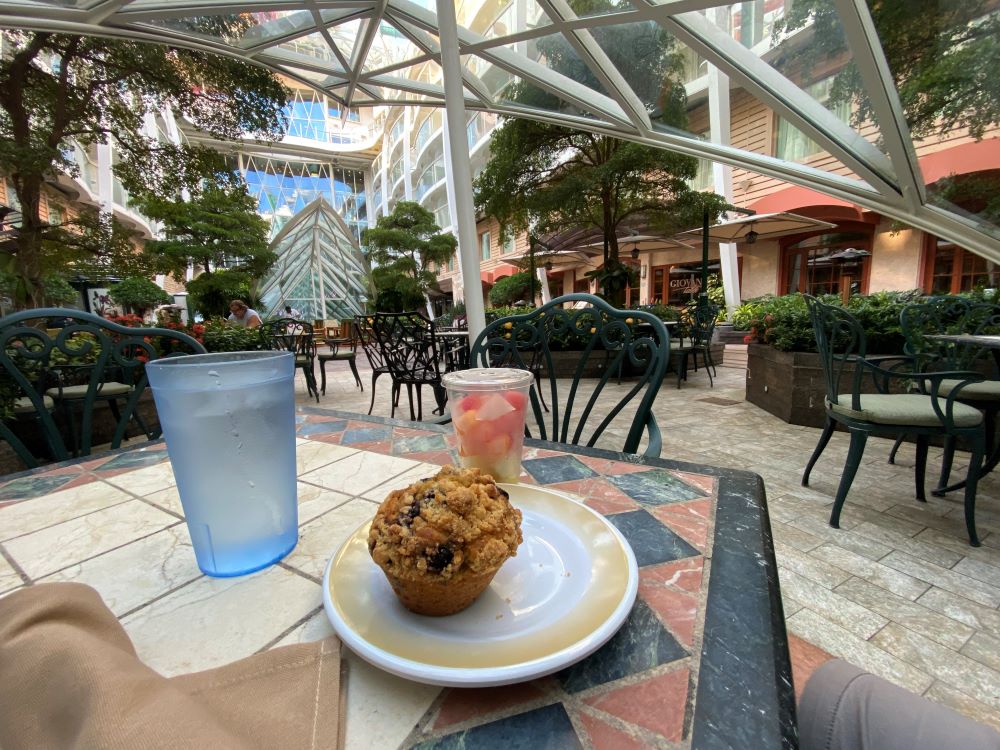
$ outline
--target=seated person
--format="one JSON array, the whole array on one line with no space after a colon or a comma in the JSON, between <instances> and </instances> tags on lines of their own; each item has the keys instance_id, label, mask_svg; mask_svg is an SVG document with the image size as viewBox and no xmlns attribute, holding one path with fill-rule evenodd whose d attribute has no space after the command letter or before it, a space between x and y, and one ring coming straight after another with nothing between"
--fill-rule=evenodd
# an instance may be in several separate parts
<instances>
[{"instance_id":1,"label":"seated person","mask_svg":"<svg viewBox=\"0 0 1000 750\"><path fill-rule=\"evenodd\" d=\"M288 305L287 304L284 308L285 317L289 318L300 319L301 315L300 311Z\"/></svg>"},{"instance_id":2,"label":"seated person","mask_svg":"<svg viewBox=\"0 0 1000 750\"><path fill-rule=\"evenodd\" d=\"M231 313L228 317L228 322L239 327L250 328L256 328L262 325L262 321L260 315L254 310L250 308L241 300L233 300L229 305Z\"/></svg>"}]
</instances>

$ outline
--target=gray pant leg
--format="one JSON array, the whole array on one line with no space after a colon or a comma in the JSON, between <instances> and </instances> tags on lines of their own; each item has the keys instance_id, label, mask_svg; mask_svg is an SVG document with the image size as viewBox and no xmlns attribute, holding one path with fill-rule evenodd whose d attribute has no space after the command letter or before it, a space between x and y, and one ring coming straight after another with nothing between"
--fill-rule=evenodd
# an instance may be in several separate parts
<instances>
[{"instance_id":1,"label":"gray pant leg","mask_svg":"<svg viewBox=\"0 0 1000 750\"><path fill-rule=\"evenodd\" d=\"M1000 750L1000 734L939 704L930 701L838 659L828 662L815 671L804 690L798 712L801 750Z\"/></svg>"}]
</instances>

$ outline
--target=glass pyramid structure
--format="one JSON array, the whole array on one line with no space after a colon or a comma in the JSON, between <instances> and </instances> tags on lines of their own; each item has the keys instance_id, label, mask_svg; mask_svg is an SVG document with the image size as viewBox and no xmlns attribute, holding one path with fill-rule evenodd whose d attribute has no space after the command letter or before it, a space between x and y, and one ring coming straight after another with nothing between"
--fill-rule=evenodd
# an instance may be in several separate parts
<instances>
[{"instance_id":1,"label":"glass pyramid structure","mask_svg":"<svg viewBox=\"0 0 1000 750\"><path fill-rule=\"evenodd\" d=\"M262 312L268 316L280 316L286 304L299 311L304 319L347 319L364 313L367 301L375 297L369 264L347 224L323 197L318 197L286 223L272 241L271 248L278 256L277 263L261 285Z\"/></svg>"}]
</instances>

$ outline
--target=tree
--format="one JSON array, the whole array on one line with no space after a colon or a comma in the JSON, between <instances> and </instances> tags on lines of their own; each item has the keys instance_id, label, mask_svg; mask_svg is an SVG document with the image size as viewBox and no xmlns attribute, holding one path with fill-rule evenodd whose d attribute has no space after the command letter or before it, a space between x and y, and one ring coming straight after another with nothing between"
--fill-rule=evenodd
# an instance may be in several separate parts
<instances>
[{"instance_id":1,"label":"tree","mask_svg":"<svg viewBox=\"0 0 1000 750\"><path fill-rule=\"evenodd\" d=\"M118 305L130 308L140 315L157 305L171 303L173 298L164 290L148 278L133 276L124 279L110 289L111 299Z\"/></svg>"},{"instance_id":2,"label":"tree","mask_svg":"<svg viewBox=\"0 0 1000 750\"><path fill-rule=\"evenodd\" d=\"M113 142L121 159L114 169L124 187L134 195L175 196L183 187L197 193L205 176L224 169L224 157L209 146L160 142L146 127L155 115L165 109L190 119L200 130L218 139L235 140L247 133L263 139L278 139L288 92L270 72L246 62L201 52L130 41L42 32L4 31L5 53L0 61L0 169L13 185L23 215L15 242L0 248L0 260L18 280L17 305L39 305L42 300L42 275L69 262L108 253L108 247L84 225L54 228L42 221L40 211L43 184L60 170L74 172L70 146L73 141L85 148L94 144ZM227 39L240 37L254 22L249 14L202 17L192 22L194 31ZM60 246L71 241L70 235L79 236L67 254Z\"/></svg>"},{"instance_id":3,"label":"tree","mask_svg":"<svg viewBox=\"0 0 1000 750\"><path fill-rule=\"evenodd\" d=\"M489 293L489 299L492 306L497 307L508 306L520 301L528 299L532 286L530 272L522 271L496 281Z\"/></svg>"},{"instance_id":4,"label":"tree","mask_svg":"<svg viewBox=\"0 0 1000 750\"><path fill-rule=\"evenodd\" d=\"M223 314L232 297L239 296L271 269L278 257L268 246L268 225L256 212L256 202L249 194L244 183L228 183L222 179L208 182L199 194L190 200L165 200L151 195L141 204L143 212L151 218L161 222L163 239L147 242L144 252L158 272L172 274L177 280L183 280L189 266L200 266L204 272L186 285L196 307L205 314Z\"/></svg>"},{"instance_id":5,"label":"tree","mask_svg":"<svg viewBox=\"0 0 1000 750\"><path fill-rule=\"evenodd\" d=\"M390 214L379 218L375 227L365 230L362 235L362 244L367 247L373 267L373 279L377 293L376 305L379 310L399 311L415 309L423 305L426 293L436 284L435 276L430 270L430 264L443 265L452 257L457 247L457 241L451 233L441 233L432 213L415 202L399 201Z\"/></svg>"},{"instance_id":6,"label":"tree","mask_svg":"<svg viewBox=\"0 0 1000 750\"><path fill-rule=\"evenodd\" d=\"M974 138L981 139L987 129L1000 123L1000 80L995 73L1000 65L1000 19L991 0L965 0L945 3L938 0L868 0L868 6L899 95L912 136L919 138L967 127ZM816 68L842 57L847 63L835 76L830 97L831 104L852 102L854 125L877 121L858 69L849 58L850 48L833 0L796 0L785 18L775 24L775 36L812 25L812 36L808 44L789 52L807 80ZM780 58L773 63L781 69L787 62Z\"/></svg>"},{"instance_id":7,"label":"tree","mask_svg":"<svg viewBox=\"0 0 1000 750\"><path fill-rule=\"evenodd\" d=\"M508 119L494 133L491 143L491 158L475 185L477 209L499 220L505 231L530 229L541 235L589 227L600 229L605 245L604 263L597 275L610 302L622 305L628 272L619 259L619 229L642 220L667 235L699 224L705 209L714 217L727 205L718 195L693 192L686 183L697 173L697 159L656 148L525 119ZM654 21L598 27L589 31L661 126L683 129L686 124L686 96L681 78L682 58L673 38ZM604 90L600 82L560 34L536 42L550 68L599 92ZM527 106L548 110L565 108L555 96L526 83L517 83L505 95ZM570 3L578 15L612 11L618 6L608 0L578 0Z\"/></svg>"}]
</instances>

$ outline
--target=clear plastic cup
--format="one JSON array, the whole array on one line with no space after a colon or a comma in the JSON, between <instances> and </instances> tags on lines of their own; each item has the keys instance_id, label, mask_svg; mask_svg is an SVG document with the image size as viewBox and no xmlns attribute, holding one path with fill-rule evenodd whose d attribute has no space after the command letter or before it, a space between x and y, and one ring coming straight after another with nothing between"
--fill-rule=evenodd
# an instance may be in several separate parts
<instances>
[{"instance_id":1,"label":"clear plastic cup","mask_svg":"<svg viewBox=\"0 0 1000 750\"><path fill-rule=\"evenodd\" d=\"M496 481L517 482L520 477L525 418L533 376L529 371L510 368L478 368L447 373L441 380L447 390L453 425L456 433L461 466L478 468L492 475Z\"/></svg>"},{"instance_id":2,"label":"clear plastic cup","mask_svg":"<svg viewBox=\"0 0 1000 750\"><path fill-rule=\"evenodd\" d=\"M206 575L223 577L247 574L277 562L295 547L298 537L294 395L294 358L291 352L234 352L166 358L150 362L146 367L198 565Z\"/></svg>"}]
</instances>

